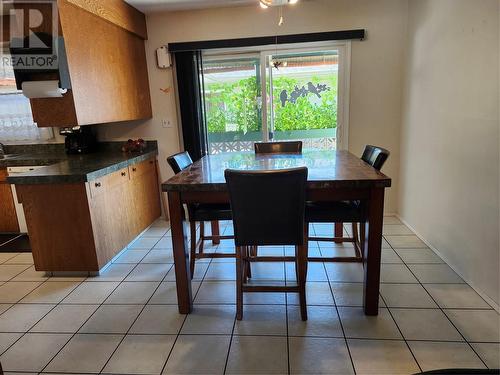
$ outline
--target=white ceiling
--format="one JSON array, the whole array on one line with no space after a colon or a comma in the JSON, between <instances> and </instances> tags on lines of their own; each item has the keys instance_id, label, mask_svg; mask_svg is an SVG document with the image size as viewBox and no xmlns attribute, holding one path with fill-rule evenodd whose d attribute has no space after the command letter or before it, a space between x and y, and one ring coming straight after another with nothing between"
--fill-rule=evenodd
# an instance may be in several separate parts
<instances>
[{"instance_id":1,"label":"white ceiling","mask_svg":"<svg viewBox=\"0 0 500 375\"><path fill-rule=\"evenodd\" d=\"M143 12L148 13L159 11L173 11L178 10L199 9L215 7L227 7L249 5L255 4L255 6L258 6L258 0L124 0Z\"/></svg>"}]
</instances>

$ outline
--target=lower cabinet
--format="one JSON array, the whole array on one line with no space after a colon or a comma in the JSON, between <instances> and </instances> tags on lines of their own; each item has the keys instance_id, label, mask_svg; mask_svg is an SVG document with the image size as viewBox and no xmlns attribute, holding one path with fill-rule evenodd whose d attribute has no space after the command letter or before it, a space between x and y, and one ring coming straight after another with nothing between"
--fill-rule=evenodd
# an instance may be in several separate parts
<instances>
[{"instance_id":1,"label":"lower cabinet","mask_svg":"<svg viewBox=\"0 0 500 375\"><path fill-rule=\"evenodd\" d=\"M4 168L0 170L0 232L14 232L16 233L20 231L16 212L15 208L15 204L10 184L8 184L6 180L7 174L7 170Z\"/></svg>"},{"instance_id":2,"label":"lower cabinet","mask_svg":"<svg viewBox=\"0 0 500 375\"><path fill-rule=\"evenodd\" d=\"M76 184L32 185L18 185L18 190L25 212L36 269L40 271L98 271L139 234L161 215L156 159L149 159L89 182Z\"/></svg>"}]
</instances>

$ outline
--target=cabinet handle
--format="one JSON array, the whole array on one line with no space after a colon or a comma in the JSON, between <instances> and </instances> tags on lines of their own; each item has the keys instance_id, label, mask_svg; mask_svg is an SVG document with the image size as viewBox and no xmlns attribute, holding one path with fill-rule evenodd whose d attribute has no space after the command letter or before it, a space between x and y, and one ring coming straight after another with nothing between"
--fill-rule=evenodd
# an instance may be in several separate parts
<instances>
[{"instance_id":1,"label":"cabinet handle","mask_svg":"<svg viewBox=\"0 0 500 375\"><path fill-rule=\"evenodd\" d=\"M135 172L138 170L136 168L132 168L132 171Z\"/></svg>"},{"instance_id":2,"label":"cabinet handle","mask_svg":"<svg viewBox=\"0 0 500 375\"><path fill-rule=\"evenodd\" d=\"M95 187L101 187L101 183L100 182L96 182L95 185Z\"/></svg>"},{"instance_id":3,"label":"cabinet handle","mask_svg":"<svg viewBox=\"0 0 500 375\"><path fill-rule=\"evenodd\" d=\"M121 176L126 176L126 172L121 172Z\"/></svg>"}]
</instances>

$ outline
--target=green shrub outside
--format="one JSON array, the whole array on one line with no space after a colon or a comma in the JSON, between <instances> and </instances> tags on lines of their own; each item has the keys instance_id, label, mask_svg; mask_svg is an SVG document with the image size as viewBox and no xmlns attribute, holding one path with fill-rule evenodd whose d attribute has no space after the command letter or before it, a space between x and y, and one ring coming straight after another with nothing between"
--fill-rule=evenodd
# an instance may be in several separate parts
<instances>
[{"instance_id":1,"label":"green shrub outside","mask_svg":"<svg viewBox=\"0 0 500 375\"><path fill-rule=\"evenodd\" d=\"M307 86L308 80L301 80L289 77L277 77L273 79L273 91L275 124L275 131L285 131L319 129L332 129L337 127L337 74L326 77L313 76L310 80L314 85L325 84L331 89L320 93L321 99L314 101L309 100L314 94L310 93L304 97L299 97L295 103L287 102L283 107L280 99L281 90L287 90L289 94L297 87ZM219 133L232 130L245 133L255 131L260 131L261 127L260 112L258 101L260 91L255 76L234 82L205 84L208 133ZM232 124L233 128L229 129L228 124Z\"/></svg>"}]
</instances>

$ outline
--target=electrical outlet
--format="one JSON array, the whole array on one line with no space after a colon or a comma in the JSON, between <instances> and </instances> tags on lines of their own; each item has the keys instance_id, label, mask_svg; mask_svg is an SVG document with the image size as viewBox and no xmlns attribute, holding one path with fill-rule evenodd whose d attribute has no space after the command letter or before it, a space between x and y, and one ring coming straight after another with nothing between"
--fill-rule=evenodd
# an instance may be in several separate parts
<instances>
[{"instance_id":1,"label":"electrical outlet","mask_svg":"<svg viewBox=\"0 0 500 375\"><path fill-rule=\"evenodd\" d=\"M162 119L161 121L163 129L164 128L171 128L172 126L172 124L170 120L168 119Z\"/></svg>"}]
</instances>

